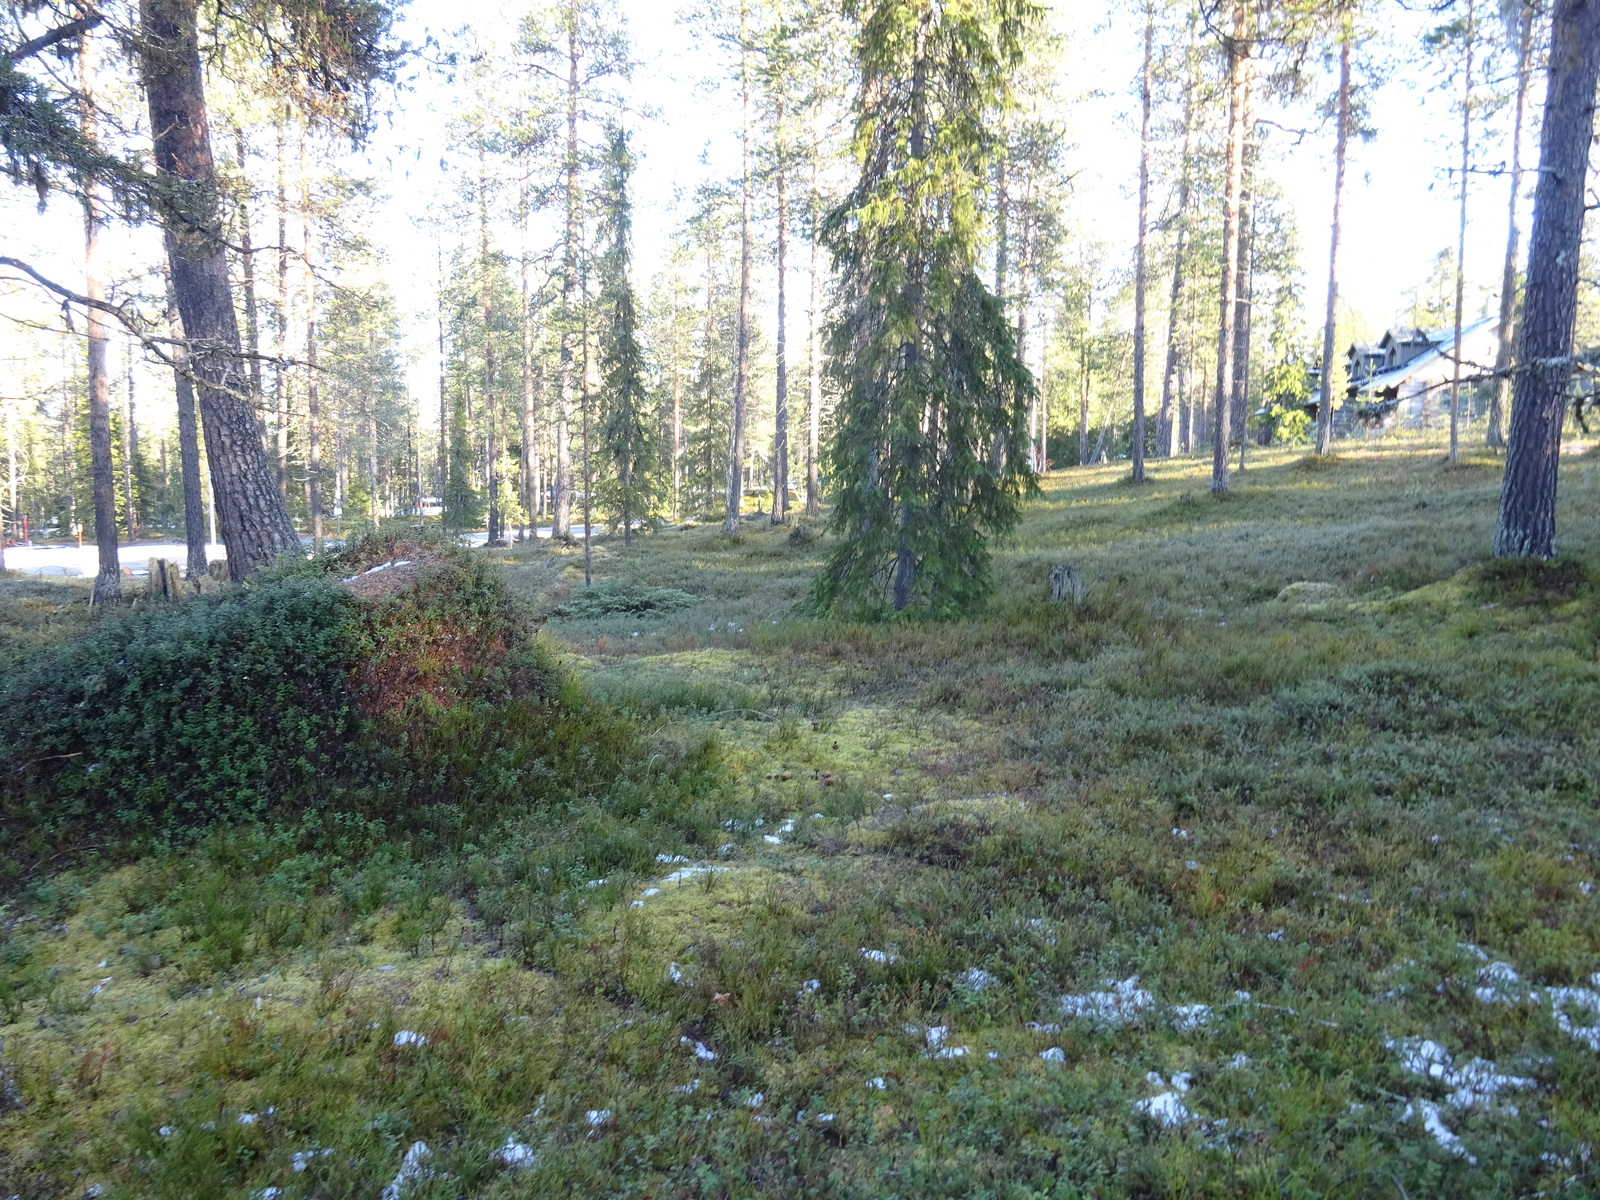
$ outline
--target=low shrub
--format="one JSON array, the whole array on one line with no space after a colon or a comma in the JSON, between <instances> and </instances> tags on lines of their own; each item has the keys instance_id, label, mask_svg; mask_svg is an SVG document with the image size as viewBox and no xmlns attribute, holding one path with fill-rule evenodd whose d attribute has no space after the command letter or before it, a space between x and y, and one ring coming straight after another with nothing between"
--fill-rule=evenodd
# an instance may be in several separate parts
<instances>
[{"instance_id":1,"label":"low shrub","mask_svg":"<svg viewBox=\"0 0 1600 1200\"><path fill-rule=\"evenodd\" d=\"M552 611L552 616L568 619L592 619L609 615L651 616L662 615L686 609L698 603L698 597L678 589L640 585L602 585L586 588Z\"/></svg>"},{"instance_id":2,"label":"low shrub","mask_svg":"<svg viewBox=\"0 0 1600 1200\"><path fill-rule=\"evenodd\" d=\"M68 846L179 837L216 821L243 822L277 809L311 805L359 808L391 816L397 805L483 791L484 776L526 773L526 759L551 753L551 698L563 694L558 670L534 642L498 574L478 556L443 542L372 537L324 559L281 567L236 590L107 617L83 637L39 655L0 687L0 851L12 869ZM533 745L513 753L508 741Z\"/></svg>"}]
</instances>

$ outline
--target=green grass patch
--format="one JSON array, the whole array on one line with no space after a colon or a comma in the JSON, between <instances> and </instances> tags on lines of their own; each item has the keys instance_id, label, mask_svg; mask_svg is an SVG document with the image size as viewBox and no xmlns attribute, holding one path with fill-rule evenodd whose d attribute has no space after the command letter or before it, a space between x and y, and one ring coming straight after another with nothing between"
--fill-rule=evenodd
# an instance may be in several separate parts
<instances>
[{"instance_id":1,"label":"green grass patch","mask_svg":"<svg viewBox=\"0 0 1600 1200\"><path fill-rule=\"evenodd\" d=\"M407 753L435 768L400 787L335 785L263 822L207 827L181 848L155 846L117 867L81 860L18 880L0 917L4 1070L22 1107L0 1114L0 1176L24 1195L248 1196L274 1186L286 1197L378 1194L420 1141L431 1169L406 1195L1490 1197L1595 1192L1600 1082L1583 991L1600 967L1600 785L1592 511L1600 492L1592 458L1562 464L1563 560L1536 568L1486 563L1499 486L1491 470L1444 471L1441 447L1376 439L1309 466L1301 450L1254 452L1229 505L1211 504L1201 458L1161 461L1148 488L1119 487L1120 464L1055 474L994 563L999 594L983 614L948 624L818 622L798 611L821 550L757 521L732 541L709 527L595 544L596 579L615 590L672 588L700 598L680 612L551 613L537 695L492 695L408 732ZM576 553L537 543L495 553L496 570L537 610L577 578ZM1086 581L1083 606L1049 604L1047 576L1065 561ZM537 1158L519 1169L496 1157L509 1139Z\"/></svg>"}]
</instances>

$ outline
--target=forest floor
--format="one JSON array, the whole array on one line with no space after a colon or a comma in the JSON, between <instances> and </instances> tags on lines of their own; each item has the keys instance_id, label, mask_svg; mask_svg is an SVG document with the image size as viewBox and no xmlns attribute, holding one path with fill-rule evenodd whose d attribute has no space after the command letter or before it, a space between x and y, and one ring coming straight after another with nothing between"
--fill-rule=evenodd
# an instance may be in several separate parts
<instances>
[{"instance_id":1,"label":"forest floor","mask_svg":"<svg viewBox=\"0 0 1600 1200\"><path fill-rule=\"evenodd\" d=\"M1199 458L1153 463L1149 487L1125 483L1126 463L1055 473L996 558L998 597L983 616L947 624L839 625L797 611L827 541L756 521L736 540L709 526L596 545L596 579L622 601L642 588L682 589L693 606L655 615L554 616L582 590L582 554L541 543L497 554L591 695L627 712L662 755L696 746L722 763L712 822L673 824L643 795L508 817L504 846L406 847L336 863L266 831L218 831L196 848L38 880L0 915L0 1194L266 1198L506 1196L1491 1196L1593 1194L1600 1185L1600 730L1600 456L1565 461L1559 522L1565 557L1540 568L1489 563L1500 463L1480 456L1449 469L1438 446L1378 441L1318 462L1299 450L1262 450L1219 502ZM0 644L34 645L56 627L44 581L0 581ZM1046 577L1067 562L1085 579L1083 606L1050 604Z\"/></svg>"}]
</instances>

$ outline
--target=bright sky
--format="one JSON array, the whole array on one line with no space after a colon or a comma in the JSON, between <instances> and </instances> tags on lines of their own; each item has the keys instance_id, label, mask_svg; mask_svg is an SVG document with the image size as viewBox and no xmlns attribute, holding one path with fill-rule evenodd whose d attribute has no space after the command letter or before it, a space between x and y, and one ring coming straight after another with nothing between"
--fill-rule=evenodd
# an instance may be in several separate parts
<instances>
[{"instance_id":1,"label":"bright sky","mask_svg":"<svg viewBox=\"0 0 1600 1200\"><path fill-rule=\"evenodd\" d=\"M1379 136L1369 144L1352 143L1340 277L1347 304L1365 316L1374 333L1393 320L1404 292L1424 280L1434 256L1455 239L1455 187L1443 170L1458 154L1451 98L1430 88L1433 66L1391 70L1392 81L1374 94L1370 111ZM637 280L642 286L663 257L671 231L681 216L673 201L707 177L732 178L738 170L738 93L708 85L721 68L678 20L676 6L656 0L620 0L641 62L630 89L633 103L653 115L632 118L639 169L635 179ZM373 238L389 250L388 276L411 323L412 391L422 398L436 393L437 363L433 318L436 271L436 218L455 194L439 165L456 163L446 123L458 99L441 73L419 72L412 87L394 98L393 117L351 167L375 177L383 194ZM1107 18L1104 4L1054 0L1051 20L1069 35L1062 72L1070 90L1084 97L1072 114L1073 210L1082 224L1130 262L1136 233L1133 202L1137 171L1137 78L1141 31L1133 4ZM1303 140L1269 129L1263 165L1291 200L1299 224L1307 325L1319 328L1326 281L1333 134L1303 108L1281 117L1285 125L1314 127ZM31 259L63 281L81 280L81 223L60 201L43 217L34 214L31 194L12 188L0 193L8 251ZM1474 184L1467 260L1469 311L1497 290L1504 242L1507 183L1483 178ZM490 0L411 0L400 33L418 45L430 34L441 41L469 22L485 37L511 37L523 6ZM155 261L160 243L148 230L112 232L111 258L123 268ZM1478 157L1495 164L1506 154L1503 117L1486 133ZM14 334L0 326L0 354L13 355ZM1415 32L1391 24L1392 33L1410 52ZM1168 189L1158 182L1151 205L1158 213L1168 201ZM773 296L769 264L762 297ZM1332 82L1322 78L1315 90L1325 94ZM49 305L34 310L50 320Z\"/></svg>"}]
</instances>

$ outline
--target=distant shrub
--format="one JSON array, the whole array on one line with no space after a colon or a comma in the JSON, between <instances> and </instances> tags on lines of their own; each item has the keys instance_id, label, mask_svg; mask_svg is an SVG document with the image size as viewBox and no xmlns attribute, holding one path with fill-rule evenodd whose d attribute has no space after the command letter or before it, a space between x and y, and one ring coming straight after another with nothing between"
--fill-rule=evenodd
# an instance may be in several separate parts
<instances>
[{"instance_id":1,"label":"distant shrub","mask_svg":"<svg viewBox=\"0 0 1600 1200\"><path fill-rule=\"evenodd\" d=\"M602 585L584 589L551 611L553 616L568 619L590 619L610 615L648 616L661 615L689 608L698 603L698 597L678 589L633 585Z\"/></svg>"},{"instance_id":2,"label":"distant shrub","mask_svg":"<svg viewBox=\"0 0 1600 1200\"><path fill-rule=\"evenodd\" d=\"M1279 445L1307 445L1311 439L1312 418L1308 413L1297 407L1274 405L1267 412L1265 422L1270 430L1270 442Z\"/></svg>"}]
</instances>

